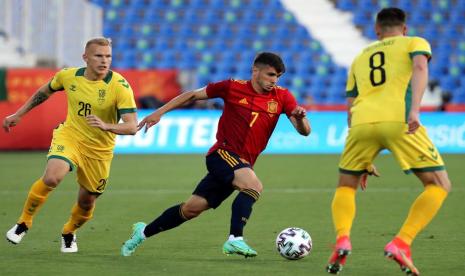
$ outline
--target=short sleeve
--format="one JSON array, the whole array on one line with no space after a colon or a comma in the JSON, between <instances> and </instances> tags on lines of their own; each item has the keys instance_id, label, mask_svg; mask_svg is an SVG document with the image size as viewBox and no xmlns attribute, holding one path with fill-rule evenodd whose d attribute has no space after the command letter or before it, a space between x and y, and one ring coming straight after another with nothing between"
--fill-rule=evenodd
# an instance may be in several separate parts
<instances>
[{"instance_id":1,"label":"short sleeve","mask_svg":"<svg viewBox=\"0 0 465 276\"><path fill-rule=\"evenodd\" d=\"M57 72L49 83L49 89L52 91L60 91L64 90L63 79L64 72L68 69L63 69L58 72Z\"/></svg>"},{"instance_id":2,"label":"short sleeve","mask_svg":"<svg viewBox=\"0 0 465 276\"><path fill-rule=\"evenodd\" d=\"M135 101L133 91L128 82L123 78L122 78L117 81L115 85L116 89L115 93L118 95L117 100L117 107L119 114L132 113L136 112L137 110Z\"/></svg>"},{"instance_id":3,"label":"short sleeve","mask_svg":"<svg viewBox=\"0 0 465 276\"><path fill-rule=\"evenodd\" d=\"M226 95L229 90L231 84L231 80L226 80L222 81L208 84L206 88L206 92L208 97L211 98L215 98L219 97L224 99Z\"/></svg>"},{"instance_id":4,"label":"short sleeve","mask_svg":"<svg viewBox=\"0 0 465 276\"><path fill-rule=\"evenodd\" d=\"M351 66L347 80L346 87L346 97L357 97L358 95L358 91L355 77L353 67L353 63L352 66Z\"/></svg>"},{"instance_id":5,"label":"short sleeve","mask_svg":"<svg viewBox=\"0 0 465 276\"><path fill-rule=\"evenodd\" d=\"M291 115L292 111L296 108L297 104L295 97L292 95L290 91L286 90L284 90L283 105L283 109L282 113L285 113L289 118Z\"/></svg>"},{"instance_id":6,"label":"short sleeve","mask_svg":"<svg viewBox=\"0 0 465 276\"><path fill-rule=\"evenodd\" d=\"M412 37L412 38L409 44L409 52L410 58L412 58L416 55L425 55L428 59L428 60L432 58L432 53L430 45L427 40L424 39L420 37Z\"/></svg>"}]
</instances>

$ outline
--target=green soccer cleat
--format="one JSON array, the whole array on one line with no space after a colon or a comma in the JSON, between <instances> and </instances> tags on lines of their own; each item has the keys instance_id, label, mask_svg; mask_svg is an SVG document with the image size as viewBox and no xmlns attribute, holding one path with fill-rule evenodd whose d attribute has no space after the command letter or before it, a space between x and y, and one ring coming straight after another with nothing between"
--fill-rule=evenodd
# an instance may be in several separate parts
<instances>
[{"instance_id":1,"label":"green soccer cleat","mask_svg":"<svg viewBox=\"0 0 465 276\"><path fill-rule=\"evenodd\" d=\"M223 253L227 255L235 254L242 255L247 258L248 257L253 257L257 256L257 252L248 245L246 243L244 240L235 240L233 241L229 240L224 243L223 248Z\"/></svg>"},{"instance_id":2,"label":"green soccer cleat","mask_svg":"<svg viewBox=\"0 0 465 276\"><path fill-rule=\"evenodd\" d=\"M146 225L146 224L142 222L138 222L133 225L133 231L132 235L130 239L123 243L123 245L121 249L121 255L124 256L130 256L134 253L136 248L146 239L143 235L142 232Z\"/></svg>"}]
</instances>

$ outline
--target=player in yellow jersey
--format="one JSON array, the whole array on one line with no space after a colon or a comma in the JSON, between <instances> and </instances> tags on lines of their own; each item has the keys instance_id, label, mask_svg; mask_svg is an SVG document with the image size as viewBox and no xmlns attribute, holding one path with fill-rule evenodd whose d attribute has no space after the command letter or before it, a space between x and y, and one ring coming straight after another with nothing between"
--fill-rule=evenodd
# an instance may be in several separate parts
<instances>
[{"instance_id":1,"label":"player in yellow jersey","mask_svg":"<svg viewBox=\"0 0 465 276\"><path fill-rule=\"evenodd\" d=\"M70 219L63 226L61 251L65 253L78 252L75 231L92 217L96 200L104 191L108 180L116 134L125 135L134 135L137 130L137 124L136 107L132 89L121 75L109 69L111 64L112 56L111 41L105 38L94 38L87 42L83 56L87 66L83 68L70 68L59 71L50 82L44 85L20 108L13 114L5 118L3 122L3 127L6 132L10 132L10 128L17 125L23 116L36 106L47 100L55 92L63 90L67 93L68 108L66 121L58 126L54 131L44 174L31 187L20 217L17 222L6 234L6 239L15 244L19 243L32 225L34 215L45 202L50 192L56 188L68 172L76 169L77 179L79 186L78 199L72 208Z\"/></svg>"},{"instance_id":2,"label":"player in yellow jersey","mask_svg":"<svg viewBox=\"0 0 465 276\"><path fill-rule=\"evenodd\" d=\"M340 170L339 182L332 203L332 214L337 237L335 249L330 257L327 269L329 273L339 273L346 261L347 255L351 253L350 233L355 213L355 196L358 185L364 182L367 173L374 173L372 163L381 150L388 149L397 160L401 168L407 173L413 172L424 185L424 190L414 202L404 223L397 235L384 248L385 256L396 261L407 274L419 275L419 271L413 264L410 251L410 245L415 237L432 219L440 208L450 190L451 186L443 161L435 146L433 145L419 119L420 104L428 79L428 60L432 57L429 43L421 37L406 37L405 13L397 8L384 8L377 15L375 29L379 40L369 45L356 57L351 66L346 88L349 108L348 112L349 132L339 166Z\"/></svg>"}]
</instances>

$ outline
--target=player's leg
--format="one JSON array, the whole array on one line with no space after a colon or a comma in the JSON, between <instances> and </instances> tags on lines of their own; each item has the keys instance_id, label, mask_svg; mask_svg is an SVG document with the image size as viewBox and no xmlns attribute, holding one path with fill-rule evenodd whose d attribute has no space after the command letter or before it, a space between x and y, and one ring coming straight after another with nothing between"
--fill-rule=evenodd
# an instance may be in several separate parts
<instances>
[{"instance_id":1,"label":"player's leg","mask_svg":"<svg viewBox=\"0 0 465 276\"><path fill-rule=\"evenodd\" d=\"M61 252L66 253L74 253L78 251L77 243L76 238L76 231L92 218L95 207L95 202L98 197L101 193L93 193L88 191L81 186L79 189L78 197L77 201L72 208L70 216L68 220L64 225L62 231L62 239Z\"/></svg>"},{"instance_id":2,"label":"player's leg","mask_svg":"<svg viewBox=\"0 0 465 276\"><path fill-rule=\"evenodd\" d=\"M215 208L236 189L240 191L233 202L231 219L230 234L228 239L223 246L223 252L226 254L239 254L248 257L257 255L256 251L249 247L243 239L243 229L252 211L252 206L258 198L263 188L261 183L251 168L250 164L241 158L236 154L219 148L217 151L209 155L207 159L207 166L209 171L217 180L218 185L211 194L208 201L211 207Z\"/></svg>"},{"instance_id":3,"label":"player's leg","mask_svg":"<svg viewBox=\"0 0 465 276\"><path fill-rule=\"evenodd\" d=\"M425 228L438 212L442 205L450 189L451 185L445 170L441 171L427 172L414 172L422 182L425 188L423 192L419 195L413 203L410 209L407 217L402 227L394 239L386 245L384 250L386 256L396 261L400 266L402 270L407 272L407 274L419 275L418 269L414 266L411 254L411 245L414 239L421 230Z\"/></svg>"},{"instance_id":4,"label":"player's leg","mask_svg":"<svg viewBox=\"0 0 465 276\"><path fill-rule=\"evenodd\" d=\"M192 219L200 215L205 210L209 209L208 203L206 199L200 196L194 194L184 203L178 204L167 209L158 217L153 221L146 226L143 232L144 236L148 238L159 233L176 227L187 221Z\"/></svg>"},{"instance_id":5,"label":"player's leg","mask_svg":"<svg viewBox=\"0 0 465 276\"><path fill-rule=\"evenodd\" d=\"M351 175L351 174L340 173L338 186L334 195L331 206L333 222L336 234L336 243L328 262L327 268L327 272L336 274L340 272L345 264L347 257L351 252L352 248L350 240L350 234L356 211L356 204L355 200L356 194L356 190L362 178L362 174Z\"/></svg>"},{"instance_id":6,"label":"player's leg","mask_svg":"<svg viewBox=\"0 0 465 276\"><path fill-rule=\"evenodd\" d=\"M64 225L62 231L62 239L61 252L66 253L73 253L78 251L76 239L76 231L87 222L92 219L95 208L96 199L104 192L109 175L111 160L100 160L89 158L83 155L77 155L79 166L77 169L77 181L79 184L79 188L77 201L73 206L71 210L71 214L67 221Z\"/></svg>"},{"instance_id":7,"label":"player's leg","mask_svg":"<svg viewBox=\"0 0 465 276\"><path fill-rule=\"evenodd\" d=\"M403 169L407 173L413 171L423 184L425 188L413 203L410 209L407 217L399 232L393 240L386 245L385 250L385 255L394 260L399 264L402 270L415 275L419 274L418 270L413 264L411 256L410 247L415 237L433 218L439 210L449 191L451 186L447 173L444 168L444 164L440 155L428 137L424 127L420 127L415 134L406 135L404 125L399 139L391 139L390 148Z\"/></svg>"},{"instance_id":8,"label":"player's leg","mask_svg":"<svg viewBox=\"0 0 465 276\"><path fill-rule=\"evenodd\" d=\"M54 158L50 158L47 163L44 175L35 182L33 184L30 189L21 214L16 224L7 232L6 236L7 240L15 244L20 242L28 230L32 227L33 219L36 214L46 201L51 191L56 187L57 187L64 177L70 170L71 168L70 164L73 164L68 160Z\"/></svg>"},{"instance_id":9,"label":"player's leg","mask_svg":"<svg viewBox=\"0 0 465 276\"><path fill-rule=\"evenodd\" d=\"M257 255L257 252L244 241L243 234L243 230L252 212L253 205L258 199L263 189L262 184L252 169L248 167L244 167L234 171L234 179L232 183L233 185L239 192L232 204L232 208L230 229L230 234L228 239L223 246L223 252L226 254L238 254L247 257L253 257Z\"/></svg>"},{"instance_id":10,"label":"player's leg","mask_svg":"<svg viewBox=\"0 0 465 276\"><path fill-rule=\"evenodd\" d=\"M451 187L450 181L445 170L440 171L424 172L414 172L422 182L425 189L416 199L412 205L406 220L404 223L397 236L410 245L416 236L433 218L441 207Z\"/></svg>"},{"instance_id":11,"label":"player's leg","mask_svg":"<svg viewBox=\"0 0 465 276\"><path fill-rule=\"evenodd\" d=\"M194 191L193 195L184 203L175 205L167 209L149 224L146 224L142 222L135 223L133 226L133 231L130 239L123 243L121 250L121 254L124 256L131 256L139 245L146 239L159 233L176 227L187 221L196 217L206 210L210 208L207 198L210 190L211 190L215 181L213 177L208 173L200 182ZM214 205L216 209L218 205Z\"/></svg>"},{"instance_id":12,"label":"player's leg","mask_svg":"<svg viewBox=\"0 0 465 276\"><path fill-rule=\"evenodd\" d=\"M345 264L347 257L351 252L352 248L350 240L351 229L356 213L356 190L362 179L362 176L368 172L371 168L372 162L381 149L380 145L377 141L377 134L374 126L369 124L354 127L350 129L342 155L339 166L340 174L338 184L332 202L331 208L334 227L336 234L336 244L329 259L327 267L327 272L336 274L340 272Z\"/></svg>"}]
</instances>

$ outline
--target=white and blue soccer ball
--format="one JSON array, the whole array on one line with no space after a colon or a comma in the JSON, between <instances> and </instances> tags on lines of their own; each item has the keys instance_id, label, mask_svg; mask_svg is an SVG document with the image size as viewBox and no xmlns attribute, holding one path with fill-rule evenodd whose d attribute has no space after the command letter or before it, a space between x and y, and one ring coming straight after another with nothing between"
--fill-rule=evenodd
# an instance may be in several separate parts
<instances>
[{"instance_id":1,"label":"white and blue soccer ball","mask_svg":"<svg viewBox=\"0 0 465 276\"><path fill-rule=\"evenodd\" d=\"M281 256L287 259L292 260L296 260L301 259L306 256L311 252L312 248L312 241L311 237L308 232L300 228L294 227L284 229L284 230L279 233L276 239L276 247Z\"/></svg>"}]
</instances>

